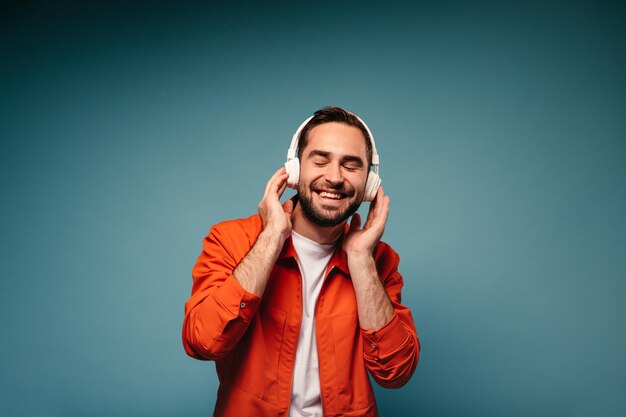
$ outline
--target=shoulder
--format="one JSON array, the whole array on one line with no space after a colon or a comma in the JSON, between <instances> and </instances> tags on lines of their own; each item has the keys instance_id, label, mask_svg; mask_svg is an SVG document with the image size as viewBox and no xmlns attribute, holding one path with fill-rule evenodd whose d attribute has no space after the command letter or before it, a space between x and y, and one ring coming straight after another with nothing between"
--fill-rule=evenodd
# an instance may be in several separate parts
<instances>
[{"instance_id":1,"label":"shoulder","mask_svg":"<svg viewBox=\"0 0 626 417\"><path fill-rule=\"evenodd\" d=\"M241 218L223 221L216 224L211 227L211 230L220 231L225 231L233 233L253 234L258 231L262 230L262 221L259 214L255 214L245 218Z\"/></svg>"},{"instance_id":2,"label":"shoulder","mask_svg":"<svg viewBox=\"0 0 626 417\"><path fill-rule=\"evenodd\" d=\"M379 271L384 272L390 273L393 271L397 270L400 260L400 258L396 251L388 244L386 242L380 241L375 248L373 256Z\"/></svg>"},{"instance_id":3,"label":"shoulder","mask_svg":"<svg viewBox=\"0 0 626 417\"><path fill-rule=\"evenodd\" d=\"M209 235L214 237L216 239L229 241L248 242L252 245L256 240L263 229L262 221L259 214L256 214L249 217L223 221L216 224L211 227Z\"/></svg>"},{"instance_id":4,"label":"shoulder","mask_svg":"<svg viewBox=\"0 0 626 417\"><path fill-rule=\"evenodd\" d=\"M203 243L204 253L212 257L221 257L228 256L236 264L247 254L254 244L262 230L262 222L258 214L250 217L224 221L216 224L211 227L209 233L204 239Z\"/></svg>"},{"instance_id":5,"label":"shoulder","mask_svg":"<svg viewBox=\"0 0 626 417\"><path fill-rule=\"evenodd\" d=\"M400 257L395 250L387 243L383 241L379 241L374 251L374 256L375 260L386 260L390 258Z\"/></svg>"}]
</instances>

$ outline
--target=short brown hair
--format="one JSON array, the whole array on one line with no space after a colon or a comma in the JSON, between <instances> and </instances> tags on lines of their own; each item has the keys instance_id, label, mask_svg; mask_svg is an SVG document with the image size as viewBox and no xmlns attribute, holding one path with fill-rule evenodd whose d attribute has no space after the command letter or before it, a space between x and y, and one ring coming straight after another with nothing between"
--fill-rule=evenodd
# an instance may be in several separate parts
<instances>
[{"instance_id":1,"label":"short brown hair","mask_svg":"<svg viewBox=\"0 0 626 417\"><path fill-rule=\"evenodd\" d=\"M308 145L308 133L315 127L322 124L332 122L337 122L358 128L362 133L365 139L366 145L366 152L369 165L371 168L372 156L372 144L370 136L367 130L355 114L345 109L338 107L327 106L315 112L313 117L304 127L301 131L298 140L298 158L301 158L303 150Z\"/></svg>"}]
</instances>

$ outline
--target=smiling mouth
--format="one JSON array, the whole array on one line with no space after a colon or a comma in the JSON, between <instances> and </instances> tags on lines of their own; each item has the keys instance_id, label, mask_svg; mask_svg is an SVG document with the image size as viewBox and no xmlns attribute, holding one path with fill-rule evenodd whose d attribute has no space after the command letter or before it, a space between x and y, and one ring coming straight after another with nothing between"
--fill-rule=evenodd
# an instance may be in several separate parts
<instances>
[{"instance_id":1,"label":"smiling mouth","mask_svg":"<svg viewBox=\"0 0 626 417\"><path fill-rule=\"evenodd\" d=\"M339 200L343 198L344 196L341 194L323 191L318 193L321 197L335 200Z\"/></svg>"},{"instance_id":2,"label":"smiling mouth","mask_svg":"<svg viewBox=\"0 0 626 417\"><path fill-rule=\"evenodd\" d=\"M347 194L334 191L318 190L313 191L320 196L322 198L326 200L330 200L339 201L344 199L350 196Z\"/></svg>"}]
</instances>

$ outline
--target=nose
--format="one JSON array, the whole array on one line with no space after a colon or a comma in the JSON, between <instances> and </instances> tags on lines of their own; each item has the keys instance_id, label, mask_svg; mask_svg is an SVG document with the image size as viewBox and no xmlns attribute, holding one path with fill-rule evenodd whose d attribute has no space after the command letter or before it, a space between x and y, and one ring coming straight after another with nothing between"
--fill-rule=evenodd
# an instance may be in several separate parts
<instances>
[{"instance_id":1,"label":"nose","mask_svg":"<svg viewBox=\"0 0 626 417\"><path fill-rule=\"evenodd\" d=\"M340 186L344 180L342 175L341 166L338 164L329 164L329 166L325 176L327 183L333 187Z\"/></svg>"}]
</instances>

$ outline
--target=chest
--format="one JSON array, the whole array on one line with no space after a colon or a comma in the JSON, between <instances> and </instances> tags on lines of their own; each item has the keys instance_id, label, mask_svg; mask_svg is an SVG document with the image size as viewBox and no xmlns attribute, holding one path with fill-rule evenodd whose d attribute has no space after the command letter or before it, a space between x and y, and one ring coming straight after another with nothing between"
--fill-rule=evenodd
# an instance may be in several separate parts
<instances>
[{"instance_id":1,"label":"chest","mask_svg":"<svg viewBox=\"0 0 626 417\"><path fill-rule=\"evenodd\" d=\"M310 308L317 321L343 317L357 314L356 299L351 279L338 268L334 266L325 267L319 282L311 282L303 277L300 267L295 259L288 259L283 262L276 264L271 273L260 308L262 312L267 309L277 311L284 314L288 323L293 324L300 322L304 308ZM308 307L306 298L315 301ZM311 294L315 290L318 294ZM306 288L309 284L312 287Z\"/></svg>"}]
</instances>

